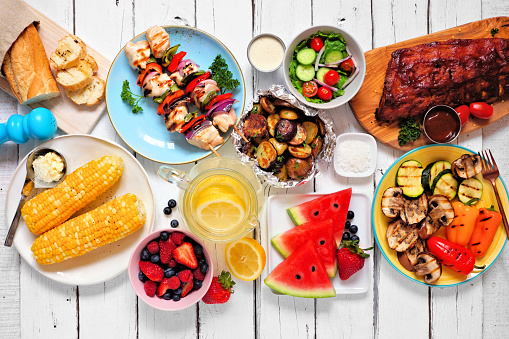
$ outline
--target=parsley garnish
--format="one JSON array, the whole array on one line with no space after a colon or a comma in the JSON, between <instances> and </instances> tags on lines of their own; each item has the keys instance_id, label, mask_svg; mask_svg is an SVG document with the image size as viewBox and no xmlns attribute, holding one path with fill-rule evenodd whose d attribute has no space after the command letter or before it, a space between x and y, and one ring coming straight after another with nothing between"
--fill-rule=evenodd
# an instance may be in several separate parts
<instances>
[{"instance_id":1,"label":"parsley garnish","mask_svg":"<svg viewBox=\"0 0 509 339\"><path fill-rule=\"evenodd\" d=\"M121 97L122 100L127 102L132 108L132 113L138 113L143 111L143 110L138 104L139 101L145 97L143 96L137 95L132 92L130 88L128 80L124 80L122 88Z\"/></svg>"},{"instance_id":2,"label":"parsley garnish","mask_svg":"<svg viewBox=\"0 0 509 339\"><path fill-rule=\"evenodd\" d=\"M498 28L494 28L490 30L492 31L490 32L492 37L494 37L498 32L499 34L499 30Z\"/></svg>"},{"instance_id":3,"label":"parsley garnish","mask_svg":"<svg viewBox=\"0 0 509 339\"><path fill-rule=\"evenodd\" d=\"M279 162L283 162L284 160L284 156L283 155L279 155L277 158L278 163Z\"/></svg>"},{"instance_id":4,"label":"parsley garnish","mask_svg":"<svg viewBox=\"0 0 509 339\"><path fill-rule=\"evenodd\" d=\"M216 81L218 86L221 90L221 95L227 90L233 90L239 86L240 82L236 79L234 79L231 71L229 70L225 60L219 53L215 58L211 65L209 69L212 73L212 79Z\"/></svg>"},{"instance_id":5,"label":"parsley garnish","mask_svg":"<svg viewBox=\"0 0 509 339\"><path fill-rule=\"evenodd\" d=\"M283 135L278 131L276 131L276 136L275 134L276 139L281 140L283 140Z\"/></svg>"},{"instance_id":6,"label":"parsley garnish","mask_svg":"<svg viewBox=\"0 0 509 339\"><path fill-rule=\"evenodd\" d=\"M421 125L412 118L405 118L400 121L399 125L400 129L398 139L399 146L403 146L410 141L415 141L420 137L422 132Z\"/></svg>"}]
</instances>

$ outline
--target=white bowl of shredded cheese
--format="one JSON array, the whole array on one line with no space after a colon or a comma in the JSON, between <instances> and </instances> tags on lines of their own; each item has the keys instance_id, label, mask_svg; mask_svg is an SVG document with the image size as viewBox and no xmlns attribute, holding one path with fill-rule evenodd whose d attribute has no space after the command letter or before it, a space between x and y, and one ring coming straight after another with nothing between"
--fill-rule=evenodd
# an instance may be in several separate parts
<instances>
[{"instance_id":1,"label":"white bowl of shredded cheese","mask_svg":"<svg viewBox=\"0 0 509 339\"><path fill-rule=\"evenodd\" d=\"M347 177L366 177L373 174L376 166L377 148L376 140L371 135L363 133L345 133L338 135L336 142L336 147L334 157L334 166L335 170L340 176Z\"/></svg>"}]
</instances>

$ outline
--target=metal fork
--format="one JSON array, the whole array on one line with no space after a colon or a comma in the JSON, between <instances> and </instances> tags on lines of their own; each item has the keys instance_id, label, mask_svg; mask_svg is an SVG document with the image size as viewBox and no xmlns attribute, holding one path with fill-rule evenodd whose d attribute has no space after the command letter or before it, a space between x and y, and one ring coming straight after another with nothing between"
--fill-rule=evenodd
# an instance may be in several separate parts
<instances>
[{"instance_id":1,"label":"metal fork","mask_svg":"<svg viewBox=\"0 0 509 339\"><path fill-rule=\"evenodd\" d=\"M499 208L500 213L502 214L502 218L506 234L509 238L509 226L505 212L503 208L502 203L500 199L499 193L496 186L496 180L499 176L499 171L495 161L489 149L477 153L481 156L482 168L482 174L483 178L491 182L494 189L496 198Z\"/></svg>"}]
</instances>

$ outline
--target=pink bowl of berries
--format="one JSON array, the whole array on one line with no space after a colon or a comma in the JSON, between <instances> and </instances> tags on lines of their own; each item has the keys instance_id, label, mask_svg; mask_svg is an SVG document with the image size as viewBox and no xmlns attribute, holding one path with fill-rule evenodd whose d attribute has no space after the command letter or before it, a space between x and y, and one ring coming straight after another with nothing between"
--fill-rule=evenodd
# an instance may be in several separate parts
<instances>
[{"instance_id":1,"label":"pink bowl of berries","mask_svg":"<svg viewBox=\"0 0 509 339\"><path fill-rule=\"evenodd\" d=\"M187 308L201 300L209 288L213 277L213 263L209 252L201 241L193 234L188 231L182 230L167 229L153 232L141 240L131 255L128 268L129 278L132 286L139 298L149 305L157 309L167 311L177 311Z\"/></svg>"}]
</instances>

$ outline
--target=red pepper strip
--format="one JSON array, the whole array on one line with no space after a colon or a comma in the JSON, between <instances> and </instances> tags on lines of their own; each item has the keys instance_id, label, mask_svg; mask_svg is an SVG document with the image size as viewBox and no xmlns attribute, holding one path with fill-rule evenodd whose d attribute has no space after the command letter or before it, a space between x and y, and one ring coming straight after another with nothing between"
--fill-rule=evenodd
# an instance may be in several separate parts
<instances>
[{"instance_id":1,"label":"red pepper strip","mask_svg":"<svg viewBox=\"0 0 509 339\"><path fill-rule=\"evenodd\" d=\"M162 72L162 66L156 63L149 63L139 76L137 80L137 85L141 87L143 83L143 81L146 75L152 71L156 71L161 74Z\"/></svg>"},{"instance_id":2,"label":"red pepper strip","mask_svg":"<svg viewBox=\"0 0 509 339\"><path fill-rule=\"evenodd\" d=\"M211 74L210 71L207 71L207 72L202 75L201 75L194 79L186 86L185 90L185 94L187 94L193 91L199 82L200 82L210 77Z\"/></svg>"},{"instance_id":3,"label":"red pepper strip","mask_svg":"<svg viewBox=\"0 0 509 339\"><path fill-rule=\"evenodd\" d=\"M429 251L437 257L442 263L442 264L463 275L467 275L475 268L475 257L472 251L445 239L435 236L433 236L427 240L427 244Z\"/></svg>"},{"instance_id":4,"label":"red pepper strip","mask_svg":"<svg viewBox=\"0 0 509 339\"><path fill-rule=\"evenodd\" d=\"M168 95L158 107L157 110L157 115L161 115L169 113L169 106L176 100L184 95L184 90L180 90Z\"/></svg>"},{"instance_id":5,"label":"red pepper strip","mask_svg":"<svg viewBox=\"0 0 509 339\"><path fill-rule=\"evenodd\" d=\"M178 53L172 58L172 59L169 66L167 68L170 73L172 73L176 71L177 67L180 62L184 57L186 54L186 52L182 51Z\"/></svg>"},{"instance_id":6,"label":"red pepper strip","mask_svg":"<svg viewBox=\"0 0 509 339\"><path fill-rule=\"evenodd\" d=\"M191 120L182 126L179 132L183 134L187 133L193 126L205 120L205 116L203 115L200 116L195 118Z\"/></svg>"},{"instance_id":7,"label":"red pepper strip","mask_svg":"<svg viewBox=\"0 0 509 339\"><path fill-rule=\"evenodd\" d=\"M216 103L223 100L228 99L232 97L232 93L226 93L221 95L220 95L213 98L204 108L205 111L207 111Z\"/></svg>"}]
</instances>

